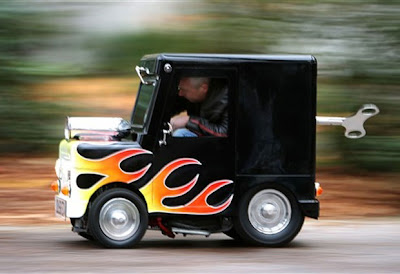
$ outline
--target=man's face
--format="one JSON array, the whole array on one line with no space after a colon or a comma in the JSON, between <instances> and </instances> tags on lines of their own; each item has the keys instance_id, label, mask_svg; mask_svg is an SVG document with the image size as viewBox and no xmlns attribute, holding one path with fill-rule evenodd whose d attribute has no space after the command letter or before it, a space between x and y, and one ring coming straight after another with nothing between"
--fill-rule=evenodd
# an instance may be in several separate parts
<instances>
[{"instance_id":1,"label":"man's face","mask_svg":"<svg viewBox=\"0 0 400 274\"><path fill-rule=\"evenodd\" d=\"M182 78L180 81L179 86L178 95L182 97L184 97L189 101L193 103L196 103L204 101L208 88L208 84L205 83L196 88L192 83L191 84L190 78Z\"/></svg>"}]
</instances>

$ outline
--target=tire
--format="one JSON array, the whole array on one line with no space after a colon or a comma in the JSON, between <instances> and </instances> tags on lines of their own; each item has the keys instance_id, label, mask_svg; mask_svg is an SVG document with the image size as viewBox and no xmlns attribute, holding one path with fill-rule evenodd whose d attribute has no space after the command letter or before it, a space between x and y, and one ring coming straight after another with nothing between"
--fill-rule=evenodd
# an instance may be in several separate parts
<instances>
[{"instance_id":1,"label":"tire","mask_svg":"<svg viewBox=\"0 0 400 274\"><path fill-rule=\"evenodd\" d=\"M291 193L284 189L273 186L264 187L262 188L256 188L249 191L244 195L239 203L239 213L235 223L236 232L246 241L252 244L274 247L286 245L293 240L300 230L304 221L304 216L301 211L296 200Z\"/></svg>"},{"instance_id":2,"label":"tire","mask_svg":"<svg viewBox=\"0 0 400 274\"><path fill-rule=\"evenodd\" d=\"M129 190L121 188L114 188L101 193L94 201L89 212L89 230L91 234L97 242L106 247L113 248L125 248L132 247L142 239L146 231L148 223L148 215L146 206L143 200L136 194Z\"/></svg>"}]
</instances>

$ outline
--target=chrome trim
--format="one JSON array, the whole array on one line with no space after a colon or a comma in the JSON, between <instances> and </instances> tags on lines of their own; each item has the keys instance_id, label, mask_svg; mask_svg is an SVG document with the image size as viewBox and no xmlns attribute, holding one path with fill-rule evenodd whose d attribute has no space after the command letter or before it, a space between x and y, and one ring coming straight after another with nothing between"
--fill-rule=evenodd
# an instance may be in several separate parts
<instances>
[{"instance_id":1,"label":"chrome trim","mask_svg":"<svg viewBox=\"0 0 400 274\"><path fill-rule=\"evenodd\" d=\"M148 68L136 66L135 69L135 70L137 74L140 79L141 83L147 85L151 85L155 86L156 82L159 78L158 75L154 74L152 74ZM149 77L153 76L154 78L154 80L150 81L145 81L143 77L145 76L149 76Z\"/></svg>"},{"instance_id":2,"label":"chrome trim","mask_svg":"<svg viewBox=\"0 0 400 274\"><path fill-rule=\"evenodd\" d=\"M128 200L124 198L113 198L105 203L100 210L99 219L100 228L106 236L113 240L118 240L120 241L129 239L131 237L138 231L140 223L140 214L138 209L135 204Z\"/></svg>"},{"instance_id":3,"label":"chrome trim","mask_svg":"<svg viewBox=\"0 0 400 274\"><path fill-rule=\"evenodd\" d=\"M172 71L172 66L168 63L167 62L164 66L164 71L167 73L171 73Z\"/></svg>"},{"instance_id":4,"label":"chrome trim","mask_svg":"<svg viewBox=\"0 0 400 274\"><path fill-rule=\"evenodd\" d=\"M67 117L65 126L64 131L66 140L73 138L79 138L80 137L93 140L106 140L113 139L110 137L117 136L121 132L129 131L130 127L130 123L126 121L121 118L117 117Z\"/></svg>"},{"instance_id":5,"label":"chrome trim","mask_svg":"<svg viewBox=\"0 0 400 274\"><path fill-rule=\"evenodd\" d=\"M199 230L193 230L178 228L173 227L171 228L172 232L176 233L180 233L186 235L200 235L208 237L211 233L209 231Z\"/></svg>"},{"instance_id":6,"label":"chrome trim","mask_svg":"<svg viewBox=\"0 0 400 274\"><path fill-rule=\"evenodd\" d=\"M163 139L161 140L159 140L159 146L166 145L167 145L166 138L168 137L166 136L171 134L173 130L172 125L168 122L167 121L168 129L163 129Z\"/></svg>"},{"instance_id":7,"label":"chrome trim","mask_svg":"<svg viewBox=\"0 0 400 274\"><path fill-rule=\"evenodd\" d=\"M145 81L144 80L141 73L142 71L148 74L150 74L149 69L142 67L136 66L135 69L137 73L137 74L140 79L142 83L148 85L149 83Z\"/></svg>"},{"instance_id":8,"label":"chrome trim","mask_svg":"<svg viewBox=\"0 0 400 274\"><path fill-rule=\"evenodd\" d=\"M269 235L273 235L278 233L282 231L289 225L291 218L292 211L290 203L288 199L284 194L277 190L273 189L264 189L255 194L250 201L248 207L248 217L251 224L256 230L263 234Z\"/></svg>"}]
</instances>

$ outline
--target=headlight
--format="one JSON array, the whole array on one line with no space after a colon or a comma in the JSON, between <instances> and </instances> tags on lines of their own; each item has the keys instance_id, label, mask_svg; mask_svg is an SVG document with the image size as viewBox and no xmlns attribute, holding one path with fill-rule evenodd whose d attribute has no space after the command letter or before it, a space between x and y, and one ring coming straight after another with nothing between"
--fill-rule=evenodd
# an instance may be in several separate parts
<instances>
[{"instance_id":1,"label":"headlight","mask_svg":"<svg viewBox=\"0 0 400 274\"><path fill-rule=\"evenodd\" d=\"M64 136L66 140L70 140L71 136L71 132L70 128L69 117L66 117L64 131Z\"/></svg>"},{"instance_id":2,"label":"headlight","mask_svg":"<svg viewBox=\"0 0 400 274\"><path fill-rule=\"evenodd\" d=\"M60 168L61 162L60 164L60 159L57 159L56 162L55 167L55 171L58 178L60 178L60 170L61 166Z\"/></svg>"}]
</instances>

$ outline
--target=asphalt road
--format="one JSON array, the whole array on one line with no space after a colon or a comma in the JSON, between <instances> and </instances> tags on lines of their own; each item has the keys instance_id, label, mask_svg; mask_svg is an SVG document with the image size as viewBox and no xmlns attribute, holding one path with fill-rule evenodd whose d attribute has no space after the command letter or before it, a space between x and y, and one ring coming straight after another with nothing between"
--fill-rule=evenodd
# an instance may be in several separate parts
<instances>
[{"instance_id":1,"label":"asphalt road","mask_svg":"<svg viewBox=\"0 0 400 274\"><path fill-rule=\"evenodd\" d=\"M42 273L69 272L80 273L84 272L109 273L227 273L271 273L282 272L319 273L323 272L338 273L395 273L400 271L400 218L388 219L334 221L307 221L300 233L287 248L265 248L244 246L221 234L212 235L208 238L197 236L189 236L185 238L181 235L174 239L170 239L155 231L148 231L139 245L134 249L116 250L104 249L84 239L70 231L69 225L9 227L11 226L0 226L0 273L38 272Z\"/></svg>"}]
</instances>

